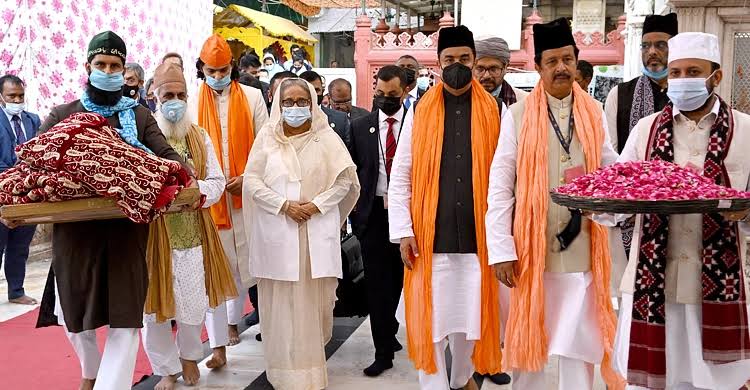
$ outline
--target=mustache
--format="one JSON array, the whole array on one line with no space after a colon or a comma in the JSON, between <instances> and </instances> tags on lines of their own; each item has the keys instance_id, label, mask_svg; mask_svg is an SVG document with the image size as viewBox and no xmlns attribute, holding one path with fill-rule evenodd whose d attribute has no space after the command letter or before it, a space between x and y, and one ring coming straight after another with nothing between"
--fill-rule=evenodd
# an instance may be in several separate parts
<instances>
[{"instance_id":1,"label":"mustache","mask_svg":"<svg viewBox=\"0 0 750 390\"><path fill-rule=\"evenodd\" d=\"M562 71L564 72L556 72L554 75L554 79L568 79L572 78L571 74L566 71Z\"/></svg>"}]
</instances>

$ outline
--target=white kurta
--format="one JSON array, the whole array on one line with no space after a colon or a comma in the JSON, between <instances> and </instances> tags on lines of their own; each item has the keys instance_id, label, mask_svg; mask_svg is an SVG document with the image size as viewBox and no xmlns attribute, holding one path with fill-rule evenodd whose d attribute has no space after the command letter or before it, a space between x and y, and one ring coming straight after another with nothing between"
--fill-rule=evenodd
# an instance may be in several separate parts
<instances>
[{"instance_id":1,"label":"white kurta","mask_svg":"<svg viewBox=\"0 0 750 390\"><path fill-rule=\"evenodd\" d=\"M205 288L205 276L203 262L203 250L201 245L193 248L172 250L172 274L175 303L175 321L191 325L201 325L204 320L204 315L208 307L208 298ZM198 180L198 186L201 194L207 196L203 207L207 208L219 201L224 189L226 181L213 148L210 137L205 132L204 143L206 150L206 176L204 180ZM155 314L144 314L144 322L156 322Z\"/></svg>"},{"instance_id":2,"label":"white kurta","mask_svg":"<svg viewBox=\"0 0 750 390\"><path fill-rule=\"evenodd\" d=\"M701 280L702 260L702 215L698 214L670 216L668 252L665 274L665 286L666 302L665 314L667 385L669 389L676 389L679 384L691 384L700 389L736 390L750 378L750 358L732 363L717 365L705 362L702 356L701 310L702 294ZM718 100L710 112L696 123L674 110L674 162L682 167L690 164L703 170L710 131L719 110ZM637 269L637 251L631 251L631 256L622 284L623 298L619 318L614 360L615 368L625 376L627 371L632 313L633 290ZM750 190L750 166L746 165L749 142L750 116L734 111L734 136L725 163L733 188ZM644 161L651 126L658 113L640 120L629 137L619 161ZM750 266L744 243L748 224L741 223L740 243L746 282L749 277L748 270ZM642 216L637 216L633 239L633 249L640 245ZM617 216L621 220L627 216Z\"/></svg>"},{"instance_id":3,"label":"white kurta","mask_svg":"<svg viewBox=\"0 0 750 390\"><path fill-rule=\"evenodd\" d=\"M466 340L478 340L481 333L481 271L476 254L434 254L432 261L432 293L433 309L432 326L433 342L439 342L451 333L466 333ZM388 191L389 236L393 243L400 243L401 238L414 237L410 207L411 202L412 138L413 110L409 110L401 130L402 141L396 151L391 171L391 179ZM402 295L397 313L400 322L404 323L404 300Z\"/></svg>"},{"instance_id":4,"label":"white kurta","mask_svg":"<svg viewBox=\"0 0 750 390\"><path fill-rule=\"evenodd\" d=\"M595 295L591 271L587 272L545 272L544 277L545 311L545 326L548 336L548 353L598 364L603 357L603 350L595 306ZM516 124L512 115L505 115L502 120L500 137L491 168L488 197L488 210L486 218L488 248L490 265L518 259L512 231L515 202L516 173L518 145ZM612 164L617 158L617 154L612 148L607 131L606 121L603 114L602 125L605 133L602 148L602 165ZM568 124L567 116L560 118L560 114L570 115L570 103L567 110L553 110L564 134L567 132ZM501 307L509 308L510 302L501 302ZM547 101L556 100L558 107L560 101L549 96ZM509 299L509 294L501 294L501 298ZM501 322L505 323L508 318L502 318Z\"/></svg>"},{"instance_id":5,"label":"white kurta","mask_svg":"<svg viewBox=\"0 0 750 390\"><path fill-rule=\"evenodd\" d=\"M231 195L227 193L227 200L229 206L232 229L219 229L219 235L230 264L230 269L241 282L242 287L252 286L255 282L250 275L247 259L249 255L245 236L242 209L234 208ZM220 94L213 91L216 108L221 125L222 139L221 149L223 154L221 157L227 182L230 178L229 157L228 125L229 111L230 89L226 88ZM245 95L253 117L253 127L256 135L268 119L268 111L260 90L240 84ZM199 93L194 96L190 97L188 106L192 117L197 119L199 110L198 101Z\"/></svg>"}]
</instances>

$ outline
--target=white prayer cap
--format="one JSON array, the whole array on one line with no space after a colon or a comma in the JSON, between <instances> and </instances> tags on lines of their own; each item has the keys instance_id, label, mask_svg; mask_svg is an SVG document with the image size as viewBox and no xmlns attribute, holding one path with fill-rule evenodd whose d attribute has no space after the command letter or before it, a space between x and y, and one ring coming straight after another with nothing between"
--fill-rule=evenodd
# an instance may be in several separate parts
<instances>
[{"instance_id":1,"label":"white prayer cap","mask_svg":"<svg viewBox=\"0 0 750 390\"><path fill-rule=\"evenodd\" d=\"M667 41L669 50L668 59L669 63L676 60L683 59L701 59L721 64L721 54L718 37L716 35L700 32L684 32L676 35Z\"/></svg>"}]
</instances>

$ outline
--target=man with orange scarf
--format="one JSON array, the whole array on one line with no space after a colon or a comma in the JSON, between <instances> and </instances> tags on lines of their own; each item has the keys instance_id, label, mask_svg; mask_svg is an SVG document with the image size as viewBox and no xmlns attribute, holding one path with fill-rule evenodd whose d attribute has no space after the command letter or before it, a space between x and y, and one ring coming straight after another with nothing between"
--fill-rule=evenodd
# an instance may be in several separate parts
<instances>
[{"instance_id":1,"label":"man with orange scarf","mask_svg":"<svg viewBox=\"0 0 750 390\"><path fill-rule=\"evenodd\" d=\"M610 144L602 107L574 82L578 52L567 20L559 19L550 23L534 25L535 61L541 80L524 101L513 105L503 119L500 137L490 173L489 205L486 218L489 258L498 279L511 290L504 342L504 368L513 370L513 389L549 389L554 387L545 382L544 368L550 354L559 356L559 390L584 390L593 388L594 365L601 363L603 376L611 389L624 385L610 365L616 320L610 301L609 288L610 259L606 229L589 221L579 212L557 206L549 200L549 191L577 176L614 162L618 158Z\"/></svg>"},{"instance_id":2,"label":"man with orange scarf","mask_svg":"<svg viewBox=\"0 0 750 390\"><path fill-rule=\"evenodd\" d=\"M438 56L442 71L442 82L432 88L421 98L413 117L413 125L405 124L402 133L404 140L397 150L392 168L388 199L389 232L391 241L400 244L401 255L405 266L404 290L398 316L405 319L409 356L418 371L421 389L446 390L451 388L478 389L472 376L475 370L483 374L499 372L501 364L498 295L498 286L488 262L484 221L490 165L500 129L500 105L472 76L475 53L473 34L464 26L441 28L438 43ZM445 351L449 344L451 349L452 360L450 384L447 378Z\"/></svg>"},{"instance_id":3,"label":"man with orange scarf","mask_svg":"<svg viewBox=\"0 0 750 390\"><path fill-rule=\"evenodd\" d=\"M233 274L238 291L244 291L254 283L249 273L249 253L246 243L242 213L242 177L255 134L269 118L260 90L238 84L239 70L234 66L230 47L220 35L213 35L204 42L197 64L199 75L204 80L196 97L191 96L188 104L192 117L197 119L199 126L205 129L209 135L227 181L226 190L219 202L211 207L211 215L216 225ZM226 364L225 346L237 344L239 340L237 325L243 313L245 294L240 293L238 297L208 312L206 318L206 326L211 347L214 351L213 358L206 364L212 369Z\"/></svg>"}]
</instances>

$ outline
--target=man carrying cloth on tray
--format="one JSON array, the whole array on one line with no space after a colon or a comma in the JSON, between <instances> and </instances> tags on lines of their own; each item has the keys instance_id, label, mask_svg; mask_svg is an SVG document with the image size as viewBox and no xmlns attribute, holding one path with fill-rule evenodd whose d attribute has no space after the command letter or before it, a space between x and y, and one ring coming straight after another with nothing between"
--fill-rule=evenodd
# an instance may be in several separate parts
<instances>
[{"instance_id":1,"label":"man carrying cloth on tray","mask_svg":"<svg viewBox=\"0 0 750 390\"><path fill-rule=\"evenodd\" d=\"M219 232L238 291L245 291L255 283L249 272L249 253L246 242L242 212L242 176L255 135L268 119L268 112L260 90L237 83L239 71L234 65L230 48L224 38L214 34L204 42L197 65L204 82L200 86L198 94L189 98L188 109L192 118L197 119L197 125L206 130L212 142L224 174L227 179L226 190L219 201L211 207L211 214ZM237 327L243 313L246 294L242 293L237 297L208 312L206 322L210 345L214 351L214 357L206 364L210 368L218 368L226 363L226 346L239 343L239 333Z\"/></svg>"},{"instance_id":2,"label":"man carrying cloth on tray","mask_svg":"<svg viewBox=\"0 0 750 390\"><path fill-rule=\"evenodd\" d=\"M745 237L738 227L747 227L748 216L747 212L674 215L637 215L633 243L629 261L622 283L623 296L616 345L615 367L625 376L633 389L700 389L733 390L740 388L750 377L750 343L747 296L749 284ZM668 94L671 102L662 111L641 119L633 130L619 161L631 161L660 159L693 169L720 185L743 190L749 190L750 167L747 163L747 152L750 148L750 116L733 109L713 91L722 81L721 54L718 37L698 32L686 32L669 39L669 66Z\"/></svg>"},{"instance_id":3,"label":"man carrying cloth on tray","mask_svg":"<svg viewBox=\"0 0 750 390\"><path fill-rule=\"evenodd\" d=\"M192 118L186 113L187 88L182 69L176 64L164 63L156 69L153 80L154 92L159 104L155 116L157 123L172 147L195 167L200 193L207 198L201 210L165 215L155 222L164 226L168 237L150 237L167 241L172 256L160 256L155 259L161 266L151 268L152 280L157 279L154 274L159 271L160 291L150 291L145 310L144 327L142 331L143 343L154 373L162 377L155 390L174 390L177 375L181 372L186 385L195 385L201 376L196 362L203 359L201 334L205 313L209 307L215 307L238 294L216 227L207 208L221 199L226 183L210 138L204 130L193 124ZM173 317L177 321L178 330L174 342L170 321ZM160 314L155 306L162 302L167 302L166 316ZM158 287L152 283L151 290Z\"/></svg>"},{"instance_id":4,"label":"man carrying cloth on tray","mask_svg":"<svg viewBox=\"0 0 750 390\"><path fill-rule=\"evenodd\" d=\"M536 68L542 79L524 101L512 105L502 121L502 127L490 174L487 220L489 259L500 282L511 288L509 310L505 333L503 367L513 370L513 389L549 389L543 370L550 355L559 355L559 390L584 390L593 388L594 365L602 363L602 375L610 387L623 383L610 366L616 319L609 297L609 274L610 260L606 228L590 222L578 212L552 204L548 191L573 178L615 161L617 157L608 139L606 123L601 106L574 82L578 52L567 20L559 19L549 23L534 25Z\"/></svg>"},{"instance_id":5,"label":"man carrying cloth on tray","mask_svg":"<svg viewBox=\"0 0 750 390\"><path fill-rule=\"evenodd\" d=\"M497 282L488 263L484 221L490 165L500 129L500 103L483 89L481 84L471 76L475 55L473 35L465 26L442 28L438 43L438 56L442 69L442 82L429 90L420 100L413 118L413 127L405 124L402 135L404 142L397 148L392 169L387 202L391 242L400 242L402 260L406 267L402 302L399 308L399 317L405 317L409 357L419 371L420 388L432 390L448 390L452 388L478 389L473 377L474 369L481 374L500 372L500 332ZM450 386L447 377L445 350L450 345L452 358Z\"/></svg>"},{"instance_id":6,"label":"man carrying cloth on tray","mask_svg":"<svg viewBox=\"0 0 750 390\"><path fill-rule=\"evenodd\" d=\"M54 224L52 241L53 255L50 273L45 290L37 326L63 325L81 364L82 372L81 389L125 389L131 387L139 341L138 328L142 328L144 307L149 279L146 260L146 249L150 225L136 224L125 218ZM104 116L112 127L116 128L125 142L139 148L145 148L157 156L181 162L185 161L170 147L149 110L133 100L122 96L126 54L125 42L113 32L107 31L94 36L89 45L85 67L89 76L87 85L80 100L54 107L40 128L40 132L46 131L73 113L82 112L93 112ZM103 355L98 351L95 328L109 326Z\"/></svg>"}]
</instances>

